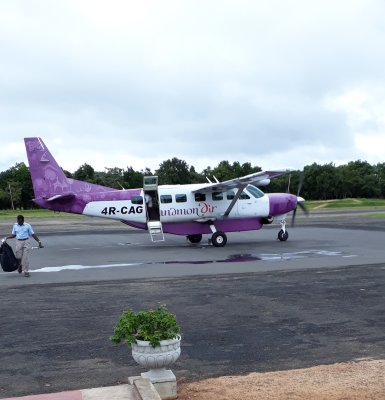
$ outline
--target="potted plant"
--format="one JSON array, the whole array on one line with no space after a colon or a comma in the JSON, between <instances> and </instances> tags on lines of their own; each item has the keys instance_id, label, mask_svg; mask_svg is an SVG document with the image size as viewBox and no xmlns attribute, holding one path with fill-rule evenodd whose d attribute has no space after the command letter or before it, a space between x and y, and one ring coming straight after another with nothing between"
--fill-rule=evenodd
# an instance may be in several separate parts
<instances>
[{"instance_id":1,"label":"potted plant","mask_svg":"<svg viewBox=\"0 0 385 400\"><path fill-rule=\"evenodd\" d=\"M170 373L174 376L171 371L165 369L178 359L180 352L180 328L175 315L168 310L165 305L160 305L157 309L144 311L135 312L129 309L123 312L119 318L114 328L114 335L110 338L112 342L117 344L123 342L132 348L132 354L135 361L143 367L150 369L150 372L140 374L152 381L159 381L159 379L166 379L170 377Z\"/></svg>"}]
</instances>

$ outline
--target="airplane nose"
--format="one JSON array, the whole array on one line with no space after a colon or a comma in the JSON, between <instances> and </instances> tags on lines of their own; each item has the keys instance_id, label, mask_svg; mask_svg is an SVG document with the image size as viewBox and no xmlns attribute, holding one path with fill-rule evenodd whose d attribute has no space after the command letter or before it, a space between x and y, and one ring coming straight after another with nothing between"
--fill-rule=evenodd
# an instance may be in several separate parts
<instances>
[{"instance_id":1,"label":"airplane nose","mask_svg":"<svg viewBox=\"0 0 385 400\"><path fill-rule=\"evenodd\" d=\"M283 193L273 193L269 194L268 193L269 201L270 215L273 216L278 215L285 214L295 209L297 205L298 200L297 196L291 194Z\"/></svg>"}]
</instances>

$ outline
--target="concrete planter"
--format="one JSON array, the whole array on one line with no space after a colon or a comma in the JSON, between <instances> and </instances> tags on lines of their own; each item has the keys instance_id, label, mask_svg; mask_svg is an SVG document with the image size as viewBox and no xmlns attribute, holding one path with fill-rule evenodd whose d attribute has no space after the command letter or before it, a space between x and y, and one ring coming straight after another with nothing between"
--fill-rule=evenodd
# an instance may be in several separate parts
<instances>
[{"instance_id":1,"label":"concrete planter","mask_svg":"<svg viewBox=\"0 0 385 400\"><path fill-rule=\"evenodd\" d=\"M141 366L150 370L155 370L164 369L168 367L172 364L179 358L181 350L180 349L180 343L181 339L179 335L178 339L162 340L159 347L153 348L148 341L137 340L135 344L132 345L132 355L135 361Z\"/></svg>"},{"instance_id":2,"label":"concrete planter","mask_svg":"<svg viewBox=\"0 0 385 400\"><path fill-rule=\"evenodd\" d=\"M176 398L176 378L172 371L166 368L175 362L179 358L181 350L180 347L181 338L180 335L177 339L163 340L160 342L160 346L153 348L148 341L136 340L136 343L132 345L132 356L137 363L144 368L149 369L149 371L141 374L142 377L150 380L156 388L162 399L172 399Z\"/></svg>"}]
</instances>

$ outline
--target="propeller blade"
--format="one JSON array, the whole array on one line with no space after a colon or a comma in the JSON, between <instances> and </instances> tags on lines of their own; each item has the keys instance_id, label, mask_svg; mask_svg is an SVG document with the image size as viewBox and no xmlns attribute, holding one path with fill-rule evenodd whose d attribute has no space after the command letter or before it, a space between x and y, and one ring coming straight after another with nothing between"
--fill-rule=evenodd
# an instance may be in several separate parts
<instances>
[{"instance_id":1,"label":"propeller blade","mask_svg":"<svg viewBox=\"0 0 385 400\"><path fill-rule=\"evenodd\" d=\"M294 226L295 222L296 214L298 206L299 206L306 216L307 218L309 214L309 212L305 205L305 201L302 197L298 196L297 197L297 205L295 209L293 210L291 226Z\"/></svg>"},{"instance_id":2,"label":"propeller blade","mask_svg":"<svg viewBox=\"0 0 385 400\"><path fill-rule=\"evenodd\" d=\"M304 174L303 172L300 174L298 187L297 192L297 198L299 195L300 191L301 191L304 180Z\"/></svg>"},{"instance_id":3,"label":"propeller blade","mask_svg":"<svg viewBox=\"0 0 385 400\"><path fill-rule=\"evenodd\" d=\"M307 217L309 214L309 212L305 205L304 201L300 201L297 203L302 210Z\"/></svg>"}]
</instances>

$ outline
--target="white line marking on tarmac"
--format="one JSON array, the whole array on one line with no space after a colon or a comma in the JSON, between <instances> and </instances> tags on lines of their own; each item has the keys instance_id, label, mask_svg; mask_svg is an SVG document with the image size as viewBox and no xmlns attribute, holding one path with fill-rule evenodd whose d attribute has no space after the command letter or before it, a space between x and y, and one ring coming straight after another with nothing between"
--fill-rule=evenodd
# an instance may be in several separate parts
<instances>
[{"instance_id":1,"label":"white line marking on tarmac","mask_svg":"<svg viewBox=\"0 0 385 400\"><path fill-rule=\"evenodd\" d=\"M52 267L46 267L38 269L33 270L32 272L58 272L68 270L77 270L88 269L97 268L95 269L102 268L111 268L120 267L133 266L140 265L143 263L125 263L123 264L117 264L95 265L91 266L81 265L71 265Z\"/></svg>"}]
</instances>

